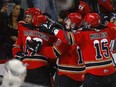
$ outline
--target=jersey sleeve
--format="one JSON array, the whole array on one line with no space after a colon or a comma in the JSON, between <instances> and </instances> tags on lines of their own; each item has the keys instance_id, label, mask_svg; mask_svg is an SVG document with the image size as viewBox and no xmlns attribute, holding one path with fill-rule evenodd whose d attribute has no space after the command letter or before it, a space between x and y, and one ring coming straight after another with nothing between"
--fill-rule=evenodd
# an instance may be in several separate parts
<instances>
[{"instance_id":1,"label":"jersey sleeve","mask_svg":"<svg viewBox=\"0 0 116 87\"><path fill-rule=\"evenodd\" d=\"M54 51L53 46L47 46L43 48L42 49L39 54L43 55L44 56L49 59L56 59L57 57Z\"/></svg>"},{"instance_id":2,"label":"jersey sleeve","mask_svg":"<svg viewBox=\"0 0 116 87\"><path fill-rule=\"evenodd\" d=\"M110 32L110 36L112 40L116 40L116 28L112 28L108 30L110 31L109 34Z\"/></svg>"},{"instance_id":3,"label":"jersey sleeve","mask_svg":"<svg viewBox=\"0 0 116 87\"><path fill-rule=\"evenodd\" d=\"M22 30L19 28L22 28L21 25L18 25L18 39L17 40L13 46L13 47L12 51L14 58L17 52L21 52L22 50L22 44L23 46L22 37Z\"/></svg>"},{"instance_id":4,"label":"jersey sleeve","mask_svg":"<svg viewBox=\"0 0 116 87\"><path fill-rule=\"evenodd\" d=\"M116 27L112 27L114 28L109 28L108 31L109 37L110 35L111 40L116 40Z\"/></svg>"},{"instance_id":5,"label":"jersey sleeve","mask_svg":"<svg viewBox=\"0 0 116 87\"><path fill-rule=\"evenodd\" d=\"M108 29L109 27L108 32L109 34L111 39L114 40L112 39L116 39L116 25L115 25L111 22L110 21L107 25Z\"/></svg>"},{"instance_id":6,"label":"jersey sleeve","mask_svg":"<svg viewBox=\"0 0 116 87\"><path fill-rule=\"evenodd\" d=\"M108 22L107 25L108 28L111 28L116 27L116 24L115 26L112 22Z\"/></svg>"},{"instance_id":7,"label":"jersey sleeve","mask_svg":"<svg viewBox=\"0 0 116 87\"><path fill-rule=\"evenodd\" d=\"M43 55L48 58L50 59L54 59L57 58L62 55L67 51L69 50L71 46L69 44L62 42L59 38L53 46L48 46L43 48L42 51L43 51L42 54Z\"/></svg>"},{"instance_id":8,"label":"jersey sleeve","mask_svg":"<svg viewBox=\"0 0 116 87\"><path fill-rule=\"evenodd\" d=\"M49 46L52 46L54 42L55 43L57 41L57 37L56 37L52 35L48 35L50 39L49 40L48 42Z\"/></svg>"},{"instance_id":9,"label":"jersey sleeve","mask_svg":"<svg viewBox=\"0 0 116 87\"><path fill-rule=\"evenodd\" d=\"M70 50L71 46L71 45L66 43L59 39L58 39L54 45L53 47L55 52L57 56L59 56L65 53L65 52Z\"/></svg>"},{"instance_id":10,"label":"jersey sleeve","mask_svg":"<svg viewBox=\"0 0 116 87\"><path fill-rule=\"evenodd\" d=\"M63 30L59 30L57 34L56 33L56 37L60 39L62 42L67 43L68 43L67 38L69 41L68 36L68 32L64 32ZM65 35L66 35L66 36L65 37Z\"/></svg>"}]
</instances>

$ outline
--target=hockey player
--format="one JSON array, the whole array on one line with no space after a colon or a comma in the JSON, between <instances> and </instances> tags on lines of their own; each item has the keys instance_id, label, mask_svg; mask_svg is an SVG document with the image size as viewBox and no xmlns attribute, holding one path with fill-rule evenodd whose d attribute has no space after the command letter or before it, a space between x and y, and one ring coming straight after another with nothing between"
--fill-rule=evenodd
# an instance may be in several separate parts
<instances>
[{"instance_id":1,"label":"hockey player","mask_svg":"<svg viewBox=\"0 0 116 87\"><path fill-rule=\"evenodd\" d=\"M77 29L81 26L82 22L82 16L80 14L76 13L73 13L69 14L65 21L66 27L66 29L68 29L67 37L68 37L70 44L70 46L69 44L65 50L65 47L68 44L66 40L62 38L64 41L61 41L59 38L58 40L54 46L53 45L54 50L55 48L55 53L60 54L56 56L59 56L58 59L59 60L58 63L58 80L57 78L58 86L61 87L79 87L83 83L86 71L85 69L85 65L83 60L82 58L81 51L78 45L74 45L74 39L72 38L72 34L77 31ZM54 51L52 48L53 47L48 47L49 48L44 48L44 52L46 53L50 50L51 52ZM47 56L51 55L49 56L56 55L52 53L49 54L49 53L45 55L45 54L43 55ZM70 26L69 24L71 21L72 25ZM65 46L61 46L64 45L63 42L66 44ZM59 49L62 47L63 50ZM43 31L45 31L44 28ZM47 32L50 33L50 31ZM62 37L62 34L61 35Z\"/></svg>"},{"instance_id":2,"label":"hockey player","mask_svg":"<svg viewBox=\"0 0 116 87\"><path fill-rule=\"evenodd\" d=\"M76 32L78 33L73 34L75 38L74 37L75 43L76 44L78 44L82 52L82 54L84 61L86 65L86 68L87 72L86 77L84 83L84 87L116 87L115 80L116 82L116 75L113 63L112 62L112 56L110 50L110 44L111 40L116 39L116 28L109 28L102 26L100 26L100 16L96 13L89 13L85 16L84 21L84 26L87 27L82 29L84 30L80 31ZM53 30L54 34L63 41L66 40L64 34L62 30L58 30L57 29ZM71 26L71 23L70 24Z\"/></svg>"},{"instance_id":3,"label":"hockey player","mask_svg":"<svg viewBox=\"0 0 116 87\"><path fill-rule=\"evenodd\" d=\"M82 55L81 56L81 51L78 45L74 45L74 41L72 37L72 34L77 31L77 29L81 26L82 22L82 16L80 14L76 13L72 13L68 15L66 22L66 28L69 29L67 35L70 41L71 46L69 50L65 51L66 52L59 57L58 70L59 82L58 80L59 84L59 87L80 87L80 84L81 86L83 82L85 77L86 69L85 71L85 66ZM73 23L72 24L72 26L69 25L68 27L69 22ZM67 42L65 41L64 41L65 43Z\"/></svg>"},{"instance_id":4,"label":"hockey player","mask_svg":"<svg viewBox=\"0 0 116 87\"><path fill-rule=\"evenodd\" d=\"M90 40L93 41L93 45L94 47L89 49L94 50L93 54L94 52L93 59L91 55L89 60L86 56L85 58L85 61L87 69L87 73L88 73L86 77L84 87L89 87L93 85L96 87L115 87L116 85L115 83L116 79L116 74L114 68L113 69L112 56L110 50L110 44L111 40L116 39L116 29L109 28L100 26L100 18L98 14L93 13L86 15L85 19L85 23L89 23L91 27L96 28L96 29L93 29L93 32L88 31L88 34L86 35L91 35ZM91 83L89 78L91 77L96 79L92 81L94 82L91 84ZM101 35L97 37L99 38L94 38L93 36L96 35ZM91 22L92 18L91 16L95 17L93 19L93 23L92 20ZM105 34L106 33L105 37L103 36L102 35ZM93 84L95 82L97 82L97 84ZM95 68L96 65L98 69ZM89 61L93 61L94 62L89 62ZM96 31L97 28L98 32ZM94 60L95 57L95 62ZM110 61L109 63L107 62ZM102 80L97 80L100 79ZM100 45L101 43L101 47ZM105 80L106 79L108 80Z\"/></svg>"},{"instance_id":5,"label":"hockey player","mask_svg":"<svg viewBox=\"0 0 116 87\"><path fill-rule=\"evenodd\" d=\"M46 22L46 20L47 20L45 16L41 15L41 13L39 9L33 8L31 8L27 10L25 14L26 17L25 17L24 21L20 22L19 21L18 28L19 32L18 35L18 39L14 45L13 52L14 57L22 61L27 67L27 73L26 80L24 81L28 82L41 85L47 86L51 87L50 75L48 65L49 65L48 60L49 59L42 55L41 56L42 51L40 52L39 46L43 45L41 49L45 47L46 46L52 45L50 44L55 41L56 38L53 37L53 39L51 36L41 32L39 32L40 28L38 28L41 24Z\"/></svg>"},{"instance_id":6,"label":"hockey player","mask_svg":"<svg viewBox=\"0 0 116 87\"><path fill-rule=\"evenodd\" d=\"M114 66L112 62L112 56L110 50L110 42L112 39L116 39L116 28L109 28L102 26L100 26L100 16L96 13L90 13L86 15L84 19L84 26L87 28L83 28L83 30L74 34L73 34L75 38L74 37L75 43L79 45L81 50L82 50L82 53L86 67L87 73L84 84L84 87L92 87L94 85L96 87L114 87L116 86L115 81L116 80L115 77L116 76ZM56 30L52 30L56 36L62 40L62 41L66 40L64 34L62 30L60 30L54 29ZM70 26L72 25L70 21ZM88 50L89 48L89 52Z\"/></svg>"}]
</instances>

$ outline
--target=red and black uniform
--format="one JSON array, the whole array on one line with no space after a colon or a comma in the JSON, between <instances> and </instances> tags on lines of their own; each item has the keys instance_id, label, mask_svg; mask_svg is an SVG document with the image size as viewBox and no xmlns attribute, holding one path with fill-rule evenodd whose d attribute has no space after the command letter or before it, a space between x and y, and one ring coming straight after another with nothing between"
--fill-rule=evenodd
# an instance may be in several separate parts
<instances>
[{"instance_id":1,"label":"red and black uniform","mask_svg":"<svg viewBox=\"0 0 116 87\"><path fill-rule=\"evenodd\" d=\"M69 50L70 51L68 51L59 57L58 69L59 83L59 87L76 87L74 86L79 87L81 84L82 86L82 82L84 81L86 71L85 69L85 65L83 61L80 48L76 45L72 46L71 47ZM64 83L61 82L64 81Z\"/></svg>"},{"instance_id":2,"label":"red and black uniform","mask_svg":"<svg viewBox=\"0 0 116 87\"><path fill-rule=\"evenodd\" d=\"M76 34L74 34L75 40L76 43L79 44L81 51L82 49L82 53L85 63L86 63L87 73L89 73L100 76L108 75L114 73L114 70L113 65L111 61L112 61L112 56L110 52L110 46L109 48L110 42L112 39L116 39L116 31L113 29L109 29L107 28L102 30L99 32L94 31L96 30L90 31L83 31L79 32ZM63 36L63 31L60 30L58 34L57 33L57 37L61 39L61 35L63 38L64 34Z\"/></svg>"},{"instance_id":3,"label":"red and black uniform","mask_svg":"<svg viewBox=\"0 0 116 87\"><path fill-rule=\"evenodd\" d=\"M58 73L61 77L61 75L65 75L76 81L83 81L84 80L85 68L84 62L82 58L81 51L79 47L80 46L75 45L70 45L70 49L69 46L66 50L65 48L65 53L63 53L59 58L58 69ZM71 35L72 37L72 33L70 32L69 31L67 35L70 36ZM65 39L61 39L63 40L63 42L67 43L67 41L65 41ZM62 35L61 33L60 38L62 38ZM74 39L69 38L72 40ZM73 44L73 40L72 43ZM58 49L57 50L58 52Z\"/></svg>"},{"instance_id":4,"label":"red and black uniform","mask_svg":"<svg viewBox=\"0 0 116 87\"><path fill-rule=\"evenodd\" d=\"M116 30L113 29L105 28L100 30L100 31L95 31L95 30L86 30L86 31L80 31L75 34L74 35L73 37L75 37L75 39L74 40L76 44L78 44L82 52L82 56L83 56L84 61L86 65L86 72L89 73L87 75L90 74L90 75L95 75L93 76L94 77L94 76L99 76L94 78L99 78L101 76L103 77L106 76L106 79L108 78L108 79L111 79L112 83L114 81L115 77L113 79L112 76L115 76L114 72L115 72L114 66L112 62L112 56L110 51L110 46L109 45L110 45L110 42L112 39L116 39ZM63 31L61 30L58 32L58 34L56 35L57 37L64 41L65 37L64 37ZM84 81L88 83L89 86L86 85L86 86L83 87L90 87L90 85L89 84L93 84L93 82L90 82L90 81L95 81L96 80ZM100 85L97 84L98 86L95 86L95 87L100 87ZM105 83L107 83L108 80ZM88 76L86 77L87 78ZM98 82L98 79L97 79ZM90 83L87 82L90 82ZM115 86L112 86L115 87ZM89 76L90 77L90 76ZM89 78L88 78L89 79ZM102 79L103 80L103 79ZM100 80L99 80L100 81ZM85 83L86 84L86 83ZM103 84L103 83L102 83ZM105 85L105 84L104 84Z\"/></svg>"},{"instance_id":5,"label":"red and black uniform","mask_svg":"<svg viewBox=\"0 0 116 87\"><path fill-rule=\"evenodd\" d=\"M14 45L13 52L14 58L15 56L18 52L22 52L25 53L24 59L22 61L27 67L28 71L27 69L27 74L26 81L31 82L37 84L48 86L50 86L50 81L49 70L48 66L49 64L48 60L49 62L48 57L47 59L44 55L40 55L43 53L43 50L42 50L38 52L37 51L35 52L31 52L33 51L29 50L29 44L27 40L29 39L27 38L30 38L34 40L35 39L41 39L42 41L42 45L41 49L42 49L47 46L52 46L52 43L56 41L58 39L56 38L41 32L39 32L39 30L34 28L30 25L25 23L19 23L18 26L18 31L19 29L18 35L18 39ZM46 82L43 82L44 80ZM42 80L43 78L43 81Z\"/></svg>"},{"instance_id":6,"label":"red and black uniform","mask_svg":"<svg viewBox=\"0 0 116 87\"><path fill-rule=\"evenodd\" d=\"M33 55L31 55L31 51L28 50L27 45L28 45L26 41L28 40L26 39L30 36L33 40L33 38L39 38L43 40L42 48L43 47L48 46L52 46L52 43L56 41L57 39L56 38L41 32L38 31L40 30L32 30L27 27L29 25L27 24L28 25L24 24L19 24L18 27L19 32L18 35L18 39L14 45L13 52L14 57L16 53L20 51L22 51L26 54L25 55L27 58L23 60L23 62L28 64L30 65L26 67L29 69L32 69L48 65L47 58L43 57L45 56L39 55L43 52L41 51L40 53L36 53ZM44 58L40 59L42 58L39 59L36 59L37 55L39 57L40 56ZM27 57L31 57L31 59L30 59Z\"/></svg>"},{"instance_id":7,"label":"red and black uniform","mask_svg":"<svg viewBox=\"0 0 116 87\"><path fill-rule=\"evenodd\" d=\"M59 39L58 39L55 45L52 47L45 48L44 51L47 55L45 56L49 57L55 55L54 52L55 49L55 52L59 54L60 56L58 58L58 78L59 76L58 81L59 87L75 87L75 86L79 87L82 83L84 81L86 70L85 71L85 66L82 56L81 51L79 47L80 46L74 45L75 46L71 45L68 45L66 40L65 42L65 38L63 42ZM70 32L69 31L68 36L73 34ZM60 36L61 38L62 36L62 32ZM64 81L63 83L61 82ZM53 49L54 47L54 50ZM66 83L67 82L69 83Z\"/></svg>"}]
</instances>

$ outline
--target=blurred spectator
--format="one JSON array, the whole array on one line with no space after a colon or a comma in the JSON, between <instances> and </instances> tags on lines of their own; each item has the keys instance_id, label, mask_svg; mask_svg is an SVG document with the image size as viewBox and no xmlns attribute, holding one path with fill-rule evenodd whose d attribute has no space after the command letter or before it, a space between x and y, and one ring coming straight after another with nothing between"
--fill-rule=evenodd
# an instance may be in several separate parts
<instances>
[{"instance_id":1,"label":"blurred spectator","mask_svg":"<svg viewBox=\"0 0 116 87\"><path fill-rule=\"evenodd\" d=\"M57 21L58 17L57 19L58 14L57 13L55 0L27 0L28 6L29 7L34 7L39 8L42 12L43 13L47 13L51 15L53 20Z\"/></svg>"},{"instance_id":2,"label":"blurred spectator","mask_svg":"<svg viewBox=\"0 0 116 87\"><path fill-rule=\"evenodd\" d=\"M9 21L7 31L7 46L9 53L8 51L8 55L11 59L12 55L11 56L12 52L11 54L12 50L13 45L17 39L18 32L17 27L18 22L22 20L24 16L24 9L19 6L21 5L15 5L13 8L9 17Z\"/></svg>"},{"instance_id":3,"label":"blurred spectator","mask_svg":"<svg viewBox=\"0 0 116 87\"><path fill-rule=\"evenodd\" d=\"M27 4L29 8L34 7L32 1L34 0L26 0Z\"/></svg>"},{"instance_id":4,"label":"blurred spectator","mask_svg":"<svg viewBox=\"0 0 116 87\"><path fill-rule=\"evenodd\" d=\"M116 10L116 0L111 0L112 3L115 10Z\"/></svg>"},{"instance_id":5,"label":"blurred spectator","mask_svg":"<svg viewBox=\"0 0 116 87\"><path fill-rule=\"evenodd\" d=\"M9 16L15 4L16 3L8 3L8 11L7 12L8 16Z\"/></svg>"},{"instance_id":6,"label":"blurred spectator","mask_svg":"<svg viewBox=\"0 0 116 87\"><path fill-rule=\"evenodd\" d=\"M16 4L21 4L21 0L11 0Z\"/></svg>"},{"instance_id":7,"label":"blurred spectator","mask_svg":"<svg viewBox=\"0 0 116 87\"><path fill-rule=\"evenodd\" d=\"M2 59L6 58L7 54L6 55L7 52L5 51L7 51L5 46L6 40L6 36L7 32L6 34L7 30L8 19L7 21L8 18L7 13L8 8L8 4L6 2L2 1L0 1L0 58Z\"/></svg>"},{"instance_id":8,"label":"blurred spectator","mask_svg":"<svg viewBox=\"0 0 116 87\"><path fill-rule=\"evenodd\" d=\"M32 0L32 2L34 6L35 7L39 8L42 12L42 13L46 13L46 12L50 14L51 14L50 7L50 5L49 0Z\"/></svg>"},{"instance_id":9,"label":"blurred spectator","mask_svg":"<svg viewBox=\"0 0 116 87\"><path fill-rule=\"evenodd\" d=\"M14 6L14 5L19 4L21 4L21 0L6 0L8 3L8 9L7 13L9 16L11 12Z\"/></svg>"}]
</instances>

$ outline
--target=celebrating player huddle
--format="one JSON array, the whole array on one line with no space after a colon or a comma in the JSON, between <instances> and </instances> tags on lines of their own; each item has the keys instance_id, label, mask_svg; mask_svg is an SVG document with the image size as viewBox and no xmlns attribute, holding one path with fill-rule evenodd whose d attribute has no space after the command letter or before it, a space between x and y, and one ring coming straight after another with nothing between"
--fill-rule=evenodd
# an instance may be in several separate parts
<instances>
[{"instance_id":1,"label":"celebrating player huddle","mask_svg":"<svg viewBox=\"0 0 116 87\"><path fill-rule=\"evenodd\" d=\"M53 69L51 69L51 65L55 65L57 70L56 71L58 76L55 77L58 79L54 80L58 83L58 87L79 87L83 84L83 87L116 87L116 74L113 62L112 61L112 57L110 49L110 41L116 39L116 27L113 23L109 22L105 25L101 25L101 19L99 15L99 14L92 12L91 11L88 5L82 1L80 1L79 8L70 13L70 11L66 12L62 25L63 26L58 26L62 24L57 23L53 23L49 20L48 16L42 14L40 10L36 8L30 8L25 12L25 16L24 20L19 22L18 25L18 38L16 42L12 51L15 58L21 61L26 65L27 69L27 75L25 81L28 82L32 83L46 86L51 87L53 87L54 81L52 80L53 74ZM49 22L50 26L48 28L47 26Z\"/></svg>"}]
</instances>

